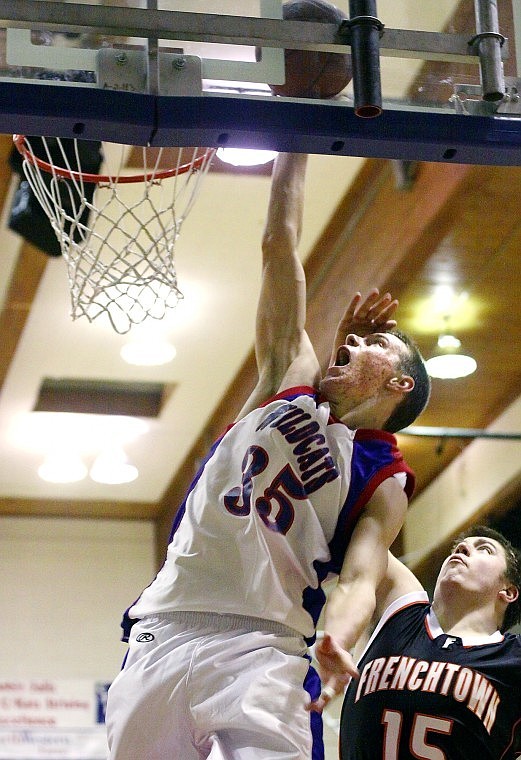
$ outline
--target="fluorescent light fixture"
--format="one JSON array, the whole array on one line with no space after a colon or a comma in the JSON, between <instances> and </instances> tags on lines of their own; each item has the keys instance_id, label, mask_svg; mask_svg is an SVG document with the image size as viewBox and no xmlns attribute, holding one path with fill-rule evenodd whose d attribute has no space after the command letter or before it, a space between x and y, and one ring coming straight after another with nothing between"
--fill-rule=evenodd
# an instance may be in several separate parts
<instances>
[{"instance_id":1,"label":"fluorescent light fixture","mask_svg":"<svg viewBox=\"0 0 521 760\"><path fill-rule=\"evenodd\" d=\"M246 149L226 148L219 148L217 151L217 156L222 162L237 166L254 166L266 164L273 160L278 155L276 151Z\"/></svg>"},{"instance_id":2,"label":"fluorescent light fixture","mask_svg":"<svg viewBox=\"0 0 521 760\"><path fill-rule=\"evenodd\" d=\"M459 354L445 354L432 357L426 361L426 366L429 376L444 379L454 379L467 376L473 373L477 367L476 361L470 356Z\"/></svg>"}]
</instances>

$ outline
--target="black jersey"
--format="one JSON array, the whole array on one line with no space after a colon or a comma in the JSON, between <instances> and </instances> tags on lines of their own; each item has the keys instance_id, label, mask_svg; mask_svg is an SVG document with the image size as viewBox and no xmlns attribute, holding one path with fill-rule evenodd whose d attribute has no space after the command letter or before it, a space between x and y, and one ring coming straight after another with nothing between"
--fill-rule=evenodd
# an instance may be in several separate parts
<instances>
[{"instance_id":1,"label":"black jersey","mask_svg":"<svg viewBox=\"0 0 521 760\"><path fill-rule=\"evenodd\" d=\"M360 678L352 681L347 691L341 715L340 746L342 760L513 760L521 750L521 642L519 636L497 632L485 642L467 641L444 633L423 594L413 593L401 598L388 609L371 638L359 664Z\"/></svg>"}]
</instances>

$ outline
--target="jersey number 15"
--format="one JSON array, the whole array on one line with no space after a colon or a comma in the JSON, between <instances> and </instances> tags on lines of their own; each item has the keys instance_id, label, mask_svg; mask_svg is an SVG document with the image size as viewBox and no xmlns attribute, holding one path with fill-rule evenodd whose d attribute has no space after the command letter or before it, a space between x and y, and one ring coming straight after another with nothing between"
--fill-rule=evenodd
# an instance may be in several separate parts
<instances>
[{"instance_id":1,"label":"jersey number 15","mask_svg":"<svg viewBox=\"0 0 521 760\"><path fill-rule=\"evenodd\" d=\"M446 760L446 755L441 749L428 743L427 736L428 732L450 735L452 730L452 721L433 716L416 713L414 717L409 742L409 747L412 757L422 760ZM397 711L386 709L383 713L381 722L384 726L383 760L399 760L399 745L402 729L402 723L403 719L401 713Z\"/></svg>"}]
</instances>

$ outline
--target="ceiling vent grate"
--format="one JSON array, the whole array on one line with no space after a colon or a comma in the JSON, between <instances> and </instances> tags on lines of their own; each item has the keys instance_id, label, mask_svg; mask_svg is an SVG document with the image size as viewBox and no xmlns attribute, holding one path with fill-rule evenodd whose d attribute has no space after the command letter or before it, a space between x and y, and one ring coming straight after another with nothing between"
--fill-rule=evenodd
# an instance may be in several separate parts
<instances>
[{"instance_id":1,"label":"ceiling vent grate","mask_svg":"<svg viewBox=\"0 0 521 760\"><path fill-rule=\"evenodd\" d=\"M61 378L45 378L41 384L33 411L133 416L154 418L159 416L166 399L172 394L173 386L160 383L138 382Z\"/></svg>"}]
</instances>

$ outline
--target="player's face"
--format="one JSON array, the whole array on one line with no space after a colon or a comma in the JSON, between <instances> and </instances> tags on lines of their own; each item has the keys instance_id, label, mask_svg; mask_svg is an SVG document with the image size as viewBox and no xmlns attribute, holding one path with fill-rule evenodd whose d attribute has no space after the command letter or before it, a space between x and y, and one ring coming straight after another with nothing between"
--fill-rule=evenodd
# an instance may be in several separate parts
<instances>
[{"instance_id":1,"label":"player's face","mask_svg":"<svg viewBox=\"0 0 521 760\"><path fill-rule=\"evenodd\" d=\"M494 593L505 585L506 561L504 550L500 543L488 537L473 536L466 538L458 543L444 562L439 574L436 588L459 585L467 591L472 592Z\"/></svg>"},{"instance_id":2,"label":"player's face","mask_svg":"<svg viewBox=\"0 0 521 760\"><path fill-rule=\"evenodd\" d=\"M334 414L340 418L348 411L364 401L373 397L383 390L390 379L400 374L398 369L401 357L405 347L402 341L395 335L388 333L376 333L361 337L355 334L347 334L345 342L337 351L335 362L329 367L320 384L320 392L330 403Z\"/></svg>"}]
</instances>

